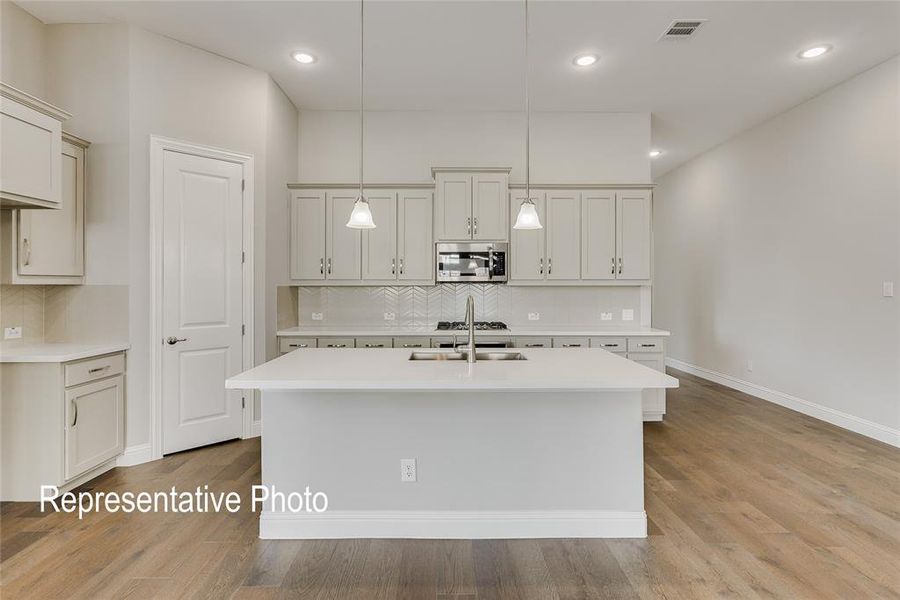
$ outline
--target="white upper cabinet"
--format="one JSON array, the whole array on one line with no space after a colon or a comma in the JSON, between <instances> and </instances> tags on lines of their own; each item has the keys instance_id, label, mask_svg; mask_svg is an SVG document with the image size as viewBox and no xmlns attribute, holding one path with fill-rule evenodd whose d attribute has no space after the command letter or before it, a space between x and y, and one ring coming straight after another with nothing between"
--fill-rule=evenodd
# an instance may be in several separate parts
<instances>
[{"instance_id":1,"label":"white upper cabinet","mask_svg":"<svg viewBox=\"0 0 900 600\"><path fill-rule=\"evenodd\" d=\"M433 193L429 190L404 190L399 193L398 210L398 279L404 281L434 281L434 248L432 231Z\"/></svg>"},{"instance_id":2,"label":"white upper cabinet","mask_svg":"<svg viewBox=\"0 0 900 600\"><path fill-rule=\"evenodd\" d=\"M379 190L365 193L377 228L362 230L362 278L372 280L383 280L396 279L398 271L397 236L397 192Z\"/></svg>"},{"instance_id":3,"label":"white upper cabinet","mask_svg":"<svg viewBox=\"0 0 900 600\"><path fill-rule=\"evenodd\" d=\"M581 275L582 279L597 280L612 280L616 278L617 265L616 256L616 192L609 190L582 192L582 256Z\"/></svg>"},{"instance_id":4,"label":"white upper cabinet","mask_svg":"<svg viewBox=\"0 0 900 600\"><path fill-rule=\"evenodd\" d=\"M325 263L326 279L333 280L357 281L361 279L361 230L350 228L346 226L358 194L355 190L330 192L326 194L326 258Z\"/></svg>"},{"instance_id":5,"label":"white upper cabinet","mask_svg":"<svg viewBox=\"0 0 900 600\"><path fill-rule=\"evenodd\" d=\"M652 210L651 205L651 192L647 190L617 192L617 280L649 280L651 275L652 230L651 225Z\"/></svg>"},{"instance_id":6,"label":"white upper cabinet","mask_svg":"<svg viewBox=\"0 0 900 600\"><path fill-rule=\"evenodd\" d=\"M67 113L39 99L4 84L0 83L0 182L0 208L59 208L62 201L61 181L62 161L62 122L72 116Z\"/></svg>"},{"instance_id":7,"label":"white upper cabinet","mask_svg":"<svg viewBox=\"0 0 900 600\"><path fill-rule=\"evenodd\" d=\"M508 173L476 173L472 175L472 239L490 241L502 241L508 239Z\"/></svg>"},{"instance_id":8,"label":"white upper cabinet","mask_svg":"<svg viewBox=\"0 0 900 600\"><path fill-rule=\"evenodd\" d=\"M296 190L291 194L291 227L290 244L291 248L290 263L291 278L297 280L324 280L326 275L326 203L324 191Z\"/></svg>"},{"instance_id":9,"label":"white upper cabinet","mask_svg":"<svg viewBox=\"0 0 900 600\"><path fill-rule=\"evenodd\" d=\"M525 198L524 190L513 190L510 195L510 232L511 238L509 263L510 281L541 281L545 279L545 230L519 230L512 228L518 214L518 210ZM544 194L531 192L532 199L535 204L539 218L542 224L546 224L546 215Z\"/></svg>"},{"instance_id":10,"label":"white upper cabinet","mask_svg":"<svg viewBox=\"0 0 900 600\"><path fill-rule=\"evenodd\" d=\"M2 239L4 251L1 282L14 284L75 285L83 283L84 268L85 194L85 159L88 142L64 133L61 156L61 207L54 210L22 210L6 211L0 217L2 221Z\"/></svg>"},{"instance_id":11,"label":"white upper cabinet","mask_svg":"<svg viewBox=\"0 0 900 600\"><path fill-rule=\"evenodd\" d=\"M435 183L435 241L452 241L471 240L504 241L508 239L508 177L509 169L489 169L484 171L434 168L433 172Z\"/></svg>"},{"instance_id":12,"label":"white upper cabinet","mask_svg":"<svg viewBox=\"0 0 900 600\"><path fill-rule=\"evenodd\" d=\"M546 233L546 274L548 280L579 280L581 275L581 194L577 191L549 191L546 195L546 221L544 225Z\"/></svg>"}]
</instances>

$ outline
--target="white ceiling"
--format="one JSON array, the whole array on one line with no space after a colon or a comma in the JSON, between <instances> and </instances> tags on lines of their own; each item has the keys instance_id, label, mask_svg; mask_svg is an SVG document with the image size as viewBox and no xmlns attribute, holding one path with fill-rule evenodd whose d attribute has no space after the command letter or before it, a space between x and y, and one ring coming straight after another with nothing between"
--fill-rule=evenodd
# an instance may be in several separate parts
<instances>
[{"instance_id":1,"label":"white ceiling","mask_svg":"<svg viewBox=\"0 0 900 600\"><path fill-rule=\"evenodd\" d=\"M677 2L579 2L530 0L530 67L533 110L652 112L653 144L665 153L654 161L654 177L740 132L900 52L900 2ZM359 3L339 1L119 1L90 2L78 1L22 1L18 4L46 23L125 21L269 72L300 109L354 109L358 104ZM366 108L381 110L523 110L523 3L515 1L367 1L366 6ZM691 41L657 41L668 24L675 18L709 18ZM833 44L834 50L820 59L800 61L797 51L819 43ZM570 64L575 53L593 51L602 57L593 68L577 69ZM292 60L289 53L299 49L315 54L319 61L306 67Z\"/></svg>"}]
</instances>

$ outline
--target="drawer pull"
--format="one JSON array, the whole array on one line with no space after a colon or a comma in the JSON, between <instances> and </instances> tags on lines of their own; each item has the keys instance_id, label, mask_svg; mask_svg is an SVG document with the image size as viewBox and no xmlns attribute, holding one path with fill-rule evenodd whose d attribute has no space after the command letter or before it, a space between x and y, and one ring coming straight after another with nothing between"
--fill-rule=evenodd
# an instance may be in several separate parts
<instances>
[{"instance_id":1,"label":"drawer pull","mask_svg":"<svg viewBox=\"0 0 900 600\"><path fill-rule=\"evenodd\" d=\"M344 348L348 345L344 344L327 344L326 347L331 348Z\"/></svg>"},{"instance_id":2,"label":"drawer pull","mask_svg":"<svg viewBox=\"0 0 900 600\"><path fill-rule=\"evenodd\" d=\"M650 343L643 343L639 345L642 347L648 348L652 348L656 347L656 344Z\"/></svg>"},{"instance_id":3,"label":"drawer pull","mask_svg":"<svg viewBox=\"0 0 900 600\"><path fill-rule=\"evenodd\" d=\"M609 343L605 344L602 344L603 347L611 347L615 348L619 347L619 344L615 343Z\"/></svg>"},{"instance_id":4,"label":"drawer pull","mask_svg":"<svg viewBox=\"0 0 900 600\"><path fill-rule=\"evenodd\" d=\"M576 344L572 343L574 344L562 344L562 347L567 348L576 347L580 347L583 345L581 344Z\"/></svg>"},{"instance_id":5,"label":"drawer pull","mask_svg":"<svg viewBox=\"0 0 900 600\"><path fill-rule=\"evenodd\" d=\"M111 366L109 365L104 365L104 366L93 368L88 370L88 374L93 374L101 372L109 368Z\"/></svg>"},{"instance_id":6,"label":"drawer pull","mask_svg":"<svg viewBox=\"0 0 900 600\"><path fill-rule=\"evenodd\" d=\"M406 343L401 345L404 348L421 348L423 344L416 344Z\"/></svg>"},{"instance_id":7,"label":"drawer pull","mask_svg":"<svg viewBox=\"0 0 900 600\"><path fill-rule=\"evenodd\" d=\"M527 343L529 344L525 344L525 347L531 348L538 347L544 347L545 345L541 343Z\"/></svg>"},{"instance_id":8,"label":"drawer pull","mask_svg":"<svg viewBox=\"0 0 900 600\"><path fill-rule=\"evenodd\" d=\"M295 343L293 344L289 344L289 347L298 348L308 348L308 344L301 344Z\"/></svg>"},{"instance_id":9,"label":"drawer pull","mask_svg":"<svg viewBox=\"0 0 900 600\"><path fill-rule=\"evenodd\" d=\"M384 348L384 344L375 344L367 343L363 345L366 348Z\"/></svg>"},{"instance_id":10,"label":"drawer pull","mask_svg":"<svg viewBox=\"0 0 900 600\"><path fill-rule=\"evenodd\" d=\"M73 420L71 424L71 427L75 427L77 423L78 417L78 408L77 403L74 399L70 402L72 403L73 411Z\"/></svg>"}]
</instances>

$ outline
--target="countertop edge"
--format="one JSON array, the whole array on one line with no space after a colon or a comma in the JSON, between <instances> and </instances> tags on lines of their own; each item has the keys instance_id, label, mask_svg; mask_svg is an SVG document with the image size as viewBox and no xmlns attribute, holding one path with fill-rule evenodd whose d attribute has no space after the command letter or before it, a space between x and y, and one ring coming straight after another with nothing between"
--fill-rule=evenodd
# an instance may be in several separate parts
<instances>
[{"instance_id":1,"label":"countertop edge","mask_svg":"<svg viewBox=\"0 0 900 600\"><path fill-rule=\"evenodd\" d=\"M408 329L388 330L371 330L347 328L322 329L306 328L289 328L276 330L276 337L374 337L378 336L397 337L440 337L452 335L465 335L466 331L412 330ZM532 331L524 330L495 330L479 331L475 334L479 337L498 336L525 337L530 336L575 336L598 337L671 337L671 331L650 328L635 328L637 329L620 331L614 330L590 329L576 330L554 329L541 329Z\"/></svg>"},{"instance_id":2,"label":"countertop edge","mask_svg":"<svg viewBox=\"0 0 900 600\"><path fill-rule=\"evenodd\" d=\"M29 350L31 346L37 346L41 344L28 344L29 352L21 354L0 354L0 363L5 364L28 363L61 363L130 350L130 343L122 342L120 343L98 344L72 344L72 346L84 346L80 349L75 349L63 354L55 354L51 352L43 353ZM50 346L58 345L50 343L45 345ZM68 344L57 344L61 345L70 345Z\"/></svg>"}]
</instances>

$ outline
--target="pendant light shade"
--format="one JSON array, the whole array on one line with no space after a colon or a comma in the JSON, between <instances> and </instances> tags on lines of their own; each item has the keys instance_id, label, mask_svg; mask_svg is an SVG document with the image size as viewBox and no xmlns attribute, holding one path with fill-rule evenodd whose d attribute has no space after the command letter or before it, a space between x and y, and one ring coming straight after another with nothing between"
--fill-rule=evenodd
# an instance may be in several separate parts
<instances>
[{"instance_id":1,"label":"pendant light shade","mask_svg":"<svg viewBox=\"0 0 900 600\"><path fill-rule=\"evenodd\" d=\"M346 227L356 229L372 229L376 228L369 204L363 193L364 139L364 7L363 0L360 0L360 58L359 73L360 107L359 119L360 135L359 160L359 193L354 204Z\"/></svg>"},{"instance_id":2,"label":"pendant light shade","mask_svg":"<svg viewBox=\"0 0 900 600\"><path fill-rule=\"evenodd\" d=\"M521 230L535 230L543 228L535 205L530 194L530 110L528 78L528 0L524 0L524 30L525 68L525 97L526 119L525 154L525 199L520 206L516 221L512 229Z\"/></svg>"},{"instance_id":3,"label":"pendant light shade","mask_svg":"<svg viewBox=\"0 0 900 600\"><path fill-rule=\"evenodd\" d=\"M361 229L374 229L376 226L374 222L370 207L368 202L361 193L355 201L350 217L346 225L348 228Z\"/></svg>"},{"instance_id":4,"label":"pendant light shade","mask_svg":"<svg viewBox=\"0 0 900 600\"><path fill-rule=\"evenodd\" d=\"M536 206L532 200L529 199L522 202L514 225L514 229L523 230L534 230L543 228L536 209Z\"/></svg>"}]
</instances>

